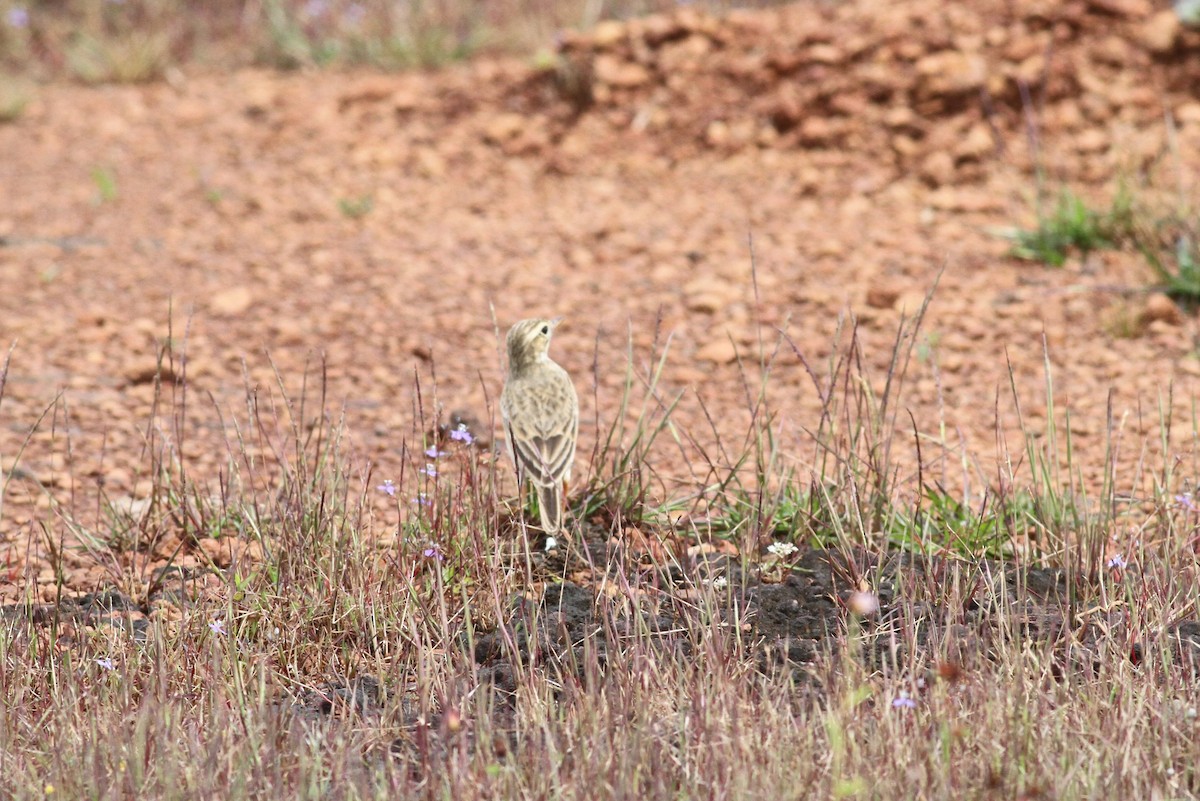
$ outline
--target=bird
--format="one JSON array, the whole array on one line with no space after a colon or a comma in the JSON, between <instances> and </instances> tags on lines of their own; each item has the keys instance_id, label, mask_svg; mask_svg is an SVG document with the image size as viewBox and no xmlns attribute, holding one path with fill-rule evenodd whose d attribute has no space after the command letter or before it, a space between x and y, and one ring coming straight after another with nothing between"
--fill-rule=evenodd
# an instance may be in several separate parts
<instances>
[{"instance_id":1,"label":"bird","mask_svg":"<svg viewBox=\"0 0 1200 801\"><path fill-rule=\"evenodd\" d=\"M532 482L537 493L541 527L548 536L555 536L562 527L566 495L575 454L579 420L578 398L569 373L547 355L552 335L563 318L552 319L528 318L512 325L507 334L508 372L499 402L510 455L513 460L519 487L523 488L526 481Z\"/></svg>"}]
</instances>

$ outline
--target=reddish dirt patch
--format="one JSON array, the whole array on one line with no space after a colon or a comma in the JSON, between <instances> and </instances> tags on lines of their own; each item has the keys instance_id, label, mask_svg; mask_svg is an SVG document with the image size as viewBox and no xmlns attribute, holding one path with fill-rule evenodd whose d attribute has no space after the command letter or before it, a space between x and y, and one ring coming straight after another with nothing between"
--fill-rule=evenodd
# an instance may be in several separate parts
<instances>
[{"instance_id":1,"label":"reddish dirt patch","mask_svg":"<svg viewBox=\"0 0 1200 801\"><path fill-rule=\"evenodd\" d=\"M98 491L133 504L146 492L146 434L155 418L198 479L217 485L251 394L286 422L277 383L298 399L307 364L309 404L324 360L328 410L346 423L355 468L381 478L400 474L400 442L418 440L416 377L427 413L465 410L487 425L502 376L494 327L534 313L566 315L554 355L576 375L584 408L582 474L596 425L614 410L623 379L627 330L641 367L654 340L672 336L664 389L688 389L677 422L705 441L709 415L736 442L750 417L738 354L755 364L760 333L772 351L780 327L817 371L838 347L834 334L849 311L880 388L898 323L945 269L923 330L931 357L912 365L901 403L938 445L925 445L926 467L961 488L964 459L975 482L995 479L998 430L1015 454L1023 445L1008 385L1011 366L1029 431L1047 425L1043 343L1047 343L1059 412L1069 408L1077 462L1090 481L1101 476L1110 422L1119 436L1121 465L1157 464L1158 407L1190 411L1199 373L1194 319L1142 294L1150 273L1134 253L1101 253L1059 271L1013 261L989 227L1031 223L1032 163L1020 82L1031 88L1043 163L1052 175L1098 193L1123 170L1193 193L1200 155L1200 34L1180 29L1147 1L914 3L881 14L876 4L802 5L716 20L686 11L565 38L559 67L543 71L515 61L480 61L435 74L361 75L235 73L142 87L48 86L20 121L0 128L0 274L5 286L0 332L15 347L0 415L0 456L7 471L44 410L5 497L0 537L12 575L0 594L16 597L31 580L52 591L38 521L61 526L60 512L95 522ZM807 430L821 401L795 353L783 347L769 385L783 441L807 471ZM180 443L154 398L157 353L168 332L186 355L186 381L168 382L176 401L188 392L186 438ZM688 477L689 452L659 449L664 494ZM99 568L73 553L67 583L80 590L100 583ZM1193 482L1192 426L1176 425L1170 440L1188 460L1175 479ZM1170 112L1180 149L1172 156L1163 111ZM1118 482L1141 490L1132 468Z\"/></svg>"}]
</instances>

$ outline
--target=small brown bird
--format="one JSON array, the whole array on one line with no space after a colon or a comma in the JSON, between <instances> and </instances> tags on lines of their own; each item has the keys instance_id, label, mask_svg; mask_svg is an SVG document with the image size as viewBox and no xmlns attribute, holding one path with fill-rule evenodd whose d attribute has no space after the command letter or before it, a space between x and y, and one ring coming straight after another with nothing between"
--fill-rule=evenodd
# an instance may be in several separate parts
<instances>
[{"instance_id":1,"label":"small brown bird","mask_svg":"<svg viewBox=\"0 0 1200 801\"><path fill-rule=\"evenodd\" d=\"M527 480L533 483L538 496L541 525L546 534L555 535L562 526L566 493L575 453L579 418L577 395L568 373L547 355L551 336L562 317L554 319L527 319L514 324L507 333L508 375L499 401L510 453L514 461L519 487Z\"/></svg>"}]
</instances>

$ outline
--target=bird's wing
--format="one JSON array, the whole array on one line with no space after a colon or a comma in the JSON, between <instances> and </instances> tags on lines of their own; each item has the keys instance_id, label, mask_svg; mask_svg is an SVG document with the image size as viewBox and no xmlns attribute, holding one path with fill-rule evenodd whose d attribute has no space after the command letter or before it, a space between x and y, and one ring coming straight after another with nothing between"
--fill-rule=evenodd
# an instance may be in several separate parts
<instances>
[{"instance_id":1,"label":"bird's wing","mask_svg":"<svg viewBox=\"0 0 1200 801\"><path fill-rule=\"evenodd\" d=\"M511 398L507 428L509 442L520 479L528 478L541 485L547 486L564 480L569 477L575 453L578 428L578 409L569 380L564 388L564 400L570 397L570 404L564 404L564 411L569 412L560 419L547 421L545 416L530 409L517 409Z\"/></svg>"},{"instance_id":2,"label":"bird's wing","mask_svg":"<svg viewBox=\"0 0 1200 801\"><path fill-rule=\"evenodd\" d=\"M519 430L517 425L510 421L508 434L520 478L528 478L541 485L548 485L561 481L568 476L575 451L575 432L578 420L574 420L560 431L544 432Z\"/></svg>"}]
</instances>

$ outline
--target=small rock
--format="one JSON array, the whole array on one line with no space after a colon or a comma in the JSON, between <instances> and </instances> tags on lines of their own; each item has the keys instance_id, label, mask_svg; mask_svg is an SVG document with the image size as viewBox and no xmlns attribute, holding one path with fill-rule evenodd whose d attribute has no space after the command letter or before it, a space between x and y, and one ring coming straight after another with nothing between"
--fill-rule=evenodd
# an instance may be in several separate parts
<instances>
[{"instance_id":1,"label":"small rock","mask_svg":"<svg viewBox=\"0 0 1200 801\"><path fill-rule=\"evenodd\" d=\"M384 76L373 76L357 81L342 93L338 100L339 110L344 111L353 105L378 103L389 99L394 91L395 79Z\"/></svg>"},{"instance_id":2,"label":"small rock","mask_svg":"<svg viewBox=\"0 0 1200 801\"><path fill-rule=\"evenodd\" d=\"M606 20L597 24L592 33L591 40L596 49L605 49L611 47L626 37L626 26L621 22L614 20Z\"/></svg>"},{"instance_id":3,"label":"small rock","mask_svg":"<svg viewBox=\"0 0 1200 801\"><path fill-rule=\"evenodd\" d=\"M768 110L767 115L779 130L788 130L794 127L805 115L805 102L798 88L793 83L783 83L779 88L777 95Z\"/></svg>"},{"instance_id":4,"label":"small rock","mask_svg":"<svg viewBox=\"0 0 1200 801\"><path fill-rule=\"evenodd\" d=\"M237 286L222 291L212 296L209 306L212 313L223 316L234 316L241 315L249 309L254 301L253 294L246 286Z\"/></svg>"},{"instance_id":5,"label":"small rock","mask_svg":"<svg viewBox=\"0 0 1200 801\"><path fill-rule=\"evenodd\" d=\"M819 241L814 246L814 251L816 255L821 257L840 258L846 256L846 247L841 241L834 237L830 237Z\"/></svg>"},{"instance_id":6,"label":"small rock","mask_svg":"<svg viewBox=\"0 0 1200 801\"><path fill-rule=\"evenodd\" d=\"M427 147L416 148L414 155L418 170L423 176L431 178L441 178L446 172L446 159L434 149Z\"/></svg>"},{"instance_id":7,"label":"small rock","mask_svg":"<svg viewBox=\"0 0 1200 801\"><path fill-rule=\"evenodd\" d=\"M928 55L917 62L916 69L929 93L935 95L957 95L977 91L983 86L987 78L987 63L981 56L952 50L947 50Z\"/></svg>"},{"instance_id":8,"label":"small rock","mask_svg":"<svg viewBox=\"0 0 1200 801\"><path fill-rule=\"evenodd\" d=\"M1162 293L1153 293L1147 297L1141 316L1143 323L1149 323L1159 321L1173 325L1179 325L1182 321L1182 315L1178 306L1166 295Z\"/></svg>"},{"instance_id":9,"label":"small rock","mask_svg":"<svg viewBox=\"0 0 1200 801\"><path fill-rule=\"evenodd\" d=\"M894 152L898 155L906 158L914 156L920 148L920 144L913 137L903 134L898 134L891 137L889 141Z\"/></svg>"},{"instance_id":10,"label":"small rock","mask_svg":"<svg viewBox=\"0 0 1200 801\"><path fill-rule=\"evenodd\" d=\"M1123 67L1131 61L1132 55L1130 42L1125 38L1114 34L1106 37L1097 44L1093 51L1094 58L1098 61L1118 67Z\"/></svg>"},{"instance_id":11,"label":"small rock","mask_svg":"<svg viewBox=\"0 0 1200 801\"><path fill-rule=\"evenodd\" d=\"M1046 59L1044 54L1039 52L1029 56L1016 65L1013 75L1015 79L1031 83L1035 83L1043 80L1046 70Z\"/></svg>"},{"instance_id":12,"label":"small rock","mask_svg":"<svg viewBox=\"0 0 1200 801\"><path fill-rule=\"evenodd\" d=\"M910 290L900 294L893 305L893 309L907 316L911 316L917 314L920 310L926 299L926 293L919 290Z\"/></svg>"},{"instance_id":13,"label":"small rock","mask_svg":"<svg viewBox=\"0 0 1200 801\"><path fill-rule=\"evenodd\" d=\"M1003 203L995 192L976 190L957 190L951 187L943 187L930 192L927 198L928 205L935 209L946 211L965 211L970 212L997 211L1003 208Z\"/></svg>"},{"instance_id":14,"label":"small rock","mask_svg":"<svg viewBox=\"0 0 1200 801\"><path fill-rule=\"evenodd\" d=\"M672 376L673 380L683 385L691 385L696 386L703 385L709 378L709 374L705 370L695 367L681 366L675 370Z\"/></svg>"},{"instance_id":15,"label":"small rock","mask_svg":"<svg viewBox=\"0 0 1200 801\"><path fill-rule=\"evenodd\" d=\"M995 151L995 143L988 125L980 123L972 127L967 133L956 149L955 154L959 159L976 160L981 160Z\"/></svg>"},{"instance_id":16,"label":"small rock","mask_svg":"<svg viewBox=\"0 0 1200 801\"><path fill-rule=\"evenodd\" d=\"M723 335L711 341L697 350L695 354L696 359L717 364L726 364L734 362L737 357L737 351L733 342Z\"/></svg>"},{"instance_id":17,"label":"small rock","mask_svg":"<svg viewBox=\"0 0 1200 801\"><path fill-rule=\"evenodd\" d=\"M808 49L808 56L810 61L817 63L830 65L842 63L845 59L845 53L839 48L835 46L827 44L815 44Z\"/></svg>"},{"instance_id":18,"label":"small rock","mask_svg":"<svg viewBox=\"0 0 1200 801\"><path fill-rule=\"evenodd\" d=\"M243 108L245 113L250 116L260 116L272 108L277 103L277 92L274 83L260 77L254 77L244 81L240 89L240 93L243 100Z\"/></svg>"},{"instance_id":19,"label":"small rock","mask_svg":"<svg viewBox=\"0 0 1200 801\"><path fill-rule=\"evenodd\" d=\"M715 313L724 307L725 303L721 296L709 293L695 295L689 296L686 301L686 307L691 311L707 314L711 314Z\"/></svg>"},{"instance_id":20,"label":"small rock","mask_svg":"<svg viewBox=\"0 0 1200 801\"><path fill-rule=\"evenodd\" d=\"M1107 150L1109 146L1109 138L1106 132L1100 129L1092 128L1082 132L1075 138L1074 143L1077 150L1082 153L1093 153Z\"/></svg>"},{"instance_id":21,"label":"small rock","mask_svg":"<svg viewBox=\"0 0 1200 801\"><path fill-rule=\"evenodd\" d=\"M910 128L915 127L919 124L919 119L915 112L908 106L897 106L889 109L885 112L883 119L885 125L891 128Z\"/></svg>"},{"instance_id":22,"label":"small rock","mask_svg":"<svg viewBox=\"0 0 1200 801\"><path fill-rule=\"evenodd\" d=\"M1144 17L1153 10L1149 0L1089 0L1088 5L1095 10L1113 15L1133 18Z\"/></svg>"},{"instance_id":23,"label":"small rock","mask_svg":"<svg viewBox=\"0 0 1200 801\"><path fill-rule=\"evenodd\" d=\"M686 33L685 29L673 18L664 14L652 14L641 19L641 37L649 45L656 46Z\"/></svg>"},{"instance_id":24,"label":"small rock","mask_svg":"<svg viewBox=\"0 0 1200 801\"><path fill-rule=\"evenodd\" d=\"M610 86L627 88L638 87L650 81L650 74L648 70L639 64L627 61L611 54L602 54L595 59L594 74L597 80Z\"/></svg>"},{"instance_id":25,"label":"small rock","mask_svg":"<svg viewBox=\"0 0 1200 801\"><path fill-rule=\"evenodd\" d=\"M1138 33L1138 39L1147 49L1153 53L1162 55L1170 52L1174 49L1182 28L1182 23L1174 10L1168 9L1157 12L1143 23Z\"/></svg>"},{"instance_id":26,"label":"small rock","mask_svg":"<svg viewBox=\"0 0 1200 801\"><path fill-rule=\"evenodd\" d=\"M228 567L232 560L232 551L230 538L219 539L208 537L198 540L199 548L208 559L215 565L222 568Z\"/></svg>"},{"instance_id":27,"label":"small rock","mask_svg":"<svg viewBox=\"0 0 1200 801\"><path fill-rule=\"evenodd\" d=\"M143 359L136 359L125 366L122 372L123 377L128 384L134 385L151 384L160 376L163 383L175 382L176 377L168 362L164 361L160 366L153 358L147 357Z\"/></svg>"},{"instance_id":28,"label":"small rock","mask_svg":"<svg viewBox=\"0 0 1200 801\"><path fill-rule=\"evenodd\" d=\"M800 141L806 145L821 145L839 138L839 128L832 120L822 117L810 117L803 122L800 127Z\"/></svg>"},{"instance_id":29,"label":"small rock","mask_svg":"<svg viewBox=\"0 0 1200 801\"><path fill-rule=\"evenodd\" d=\"M868 306L872 308L881 309L885 309L892 308L901 295L900 288L894 285L885 285L874 285L868 288L865 299Z\"/></svg>"},{"instance_id":30,"label":"small rock","mask_svg":"<svg viewBox=\"0 0 1200 801\"><path fill-rule=\"evenodd\" d=\"M658 52L657 66L660 71L669 76L675 73L691 71L696 69L702 64L704 59L712 49L712 42L705 37L698 35L691 35L684 39L666 43Z\"/></svg>"},{"instance_id":31,"label":"small rock","mask_svg":"<svg viewBox=\"0 0 1200 801\"><path fill-rule=\"evenodd\" d=\"M509 112L496 115L484 125L484 137L486 141L496 144L503 144L519 135L524 127L525 119L523 115Z\"/></svg>"},{"instance_id":32,"label":"small rock","mask_svg":"<svg viewBox=\"0 0 1200 801\"><path fill-rule=\"evenodd\" d=\"M713 147L721 147L728 143L730 136L728 124L720 120L713 120L707 127L705 133L705 139L708 144Z\"/></svg>"},{"instance_id":33,"label":"small rock","mask_svg":"<svg viewBox=\"0 0 1200 801\"><path fill-rule=\"evenodd\" d=\"M953 156L944 150L938 150L928 155L922 162L920 168L920 174L922 178L935 187L954 182L955 166Z\"/></svg>"},{"instance_id":34,"label":"small rock","mask_svg":"<svg viewBox=\"0 0 1200 801\"><path fill-rule=\"evenodd\" d=\"M691 311L710 314L722 310L737 300L736 290L723 282L707 277L702 277L689 282L684 288L685 302L686 308Z\"/></svg>"},{"instance_id":35,"label":"small rock","mask_svg":"<svg viewBox=\"0 0 1200 801\"><path fill-rule=\"evenodd\" d=\"M1191 102L1182 104L1175 112L1175 116L1179 123L1185 125L1189 124L1200 125L1200 102Z\"/></svg>"},{"instance_id":36,"label":"small rock","mask_svg":"<svg viewBox=\"0 0 1200 801\"><path fill-rule=\"evenodd\" d=\"M294 345L301 344L304 340L311 327L291 318L282 317L273 321L272 326L274 333L274 342L278 345Z\"/></svg>"}]
</instances>

